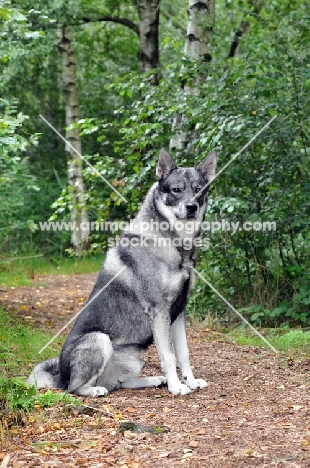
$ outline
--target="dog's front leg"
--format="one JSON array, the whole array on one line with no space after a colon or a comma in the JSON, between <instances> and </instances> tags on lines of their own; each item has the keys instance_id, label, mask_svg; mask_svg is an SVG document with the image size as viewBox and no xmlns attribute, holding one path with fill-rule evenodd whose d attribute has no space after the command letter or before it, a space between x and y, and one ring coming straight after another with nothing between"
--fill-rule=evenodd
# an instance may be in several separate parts
<instances>
[{"instance_id":1,"label":"dog's front leg","mask_svg":"<svg viewBox=\"0 0 310 468\"><path fill-rule=\"evenodd\" d=\"M186 333L185 316L185 312L182 312L173 323L171 327L173 344L177 360L179 366L184 380L186 384L190 389L205 388L208 386L207 382L202 379L196 379L193 374L190 364Z\"/></svg>"},{"instance_id":2,"label":"dog's front leg","mask_svg":"<svg viewBox=\"0 0 310 468\"><path fill-rule=\"evenodd\" d=\"M169 314L165 314L161 312L155 312L153 322L153 334L156 346L160 359L163 371L167 379L168 389L174 396L179 394L184 395L191 392L189 386L182 384L178 377L176 369L176 362L173 348L171 331L170 318Z\"/></svg>"}]
</instances>

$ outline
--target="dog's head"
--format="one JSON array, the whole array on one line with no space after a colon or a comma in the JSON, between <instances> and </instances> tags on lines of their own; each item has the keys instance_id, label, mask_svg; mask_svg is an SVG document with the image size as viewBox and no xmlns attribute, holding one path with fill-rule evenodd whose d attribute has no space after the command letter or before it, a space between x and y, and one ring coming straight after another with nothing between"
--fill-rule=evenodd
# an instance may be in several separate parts
<instances>
[{"instance_id":1,"label":"dog's head","mask_svg":"<svg viewBox=\"0 0 310 468\"><path fill-rule=\"evenodd\" d=\"M180 220L192 219L195 220L201 220L206 206L205 204L207 192L210 184L215 175L217 157L214 152L210 153L196 168L178 168L166 150L161 149L158 162L156 173L158 180L158 188L161 200L165 207L163 207L166 217L171 217L171 215Z\"/></svg>"}]
</instances>

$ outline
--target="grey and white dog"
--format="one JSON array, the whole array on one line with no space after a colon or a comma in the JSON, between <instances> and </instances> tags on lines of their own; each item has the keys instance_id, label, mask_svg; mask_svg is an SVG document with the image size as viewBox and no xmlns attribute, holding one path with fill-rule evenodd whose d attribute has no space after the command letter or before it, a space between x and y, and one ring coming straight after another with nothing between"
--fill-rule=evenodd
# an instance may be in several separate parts
<instances>
[{"instance_id":1,"label":"grey and white dog","mask_svg":"<svg viewBox=\"0 0 310 468\"><path fill-rule=\"evenodd\" d=\"M38 388L49 387L60 388L77 395L97 397L119 388L130 388L155 387L166 383L171 394L187 394L194 389L208 387L205 380L195 378L190 365L185 326L185 307L194 283L195 248L206 207L207 186L215 176L216 156L213 152L195 168L177 168L168 153L163 148L159 155L157 174L158 181L152 186L137 216L123 233L118 244L109 250L88 303L80 315L62 347L60 358L50 359L35 366L27 381ZM164 376L138 378L143 368L142 355L146 349L154 340ZM180 381L177 372L177 364L181 372L184 384ZM111 281L124 268L121 274ZM95 299L90 301L101 290Z\"/></svg>"}]
</instances>

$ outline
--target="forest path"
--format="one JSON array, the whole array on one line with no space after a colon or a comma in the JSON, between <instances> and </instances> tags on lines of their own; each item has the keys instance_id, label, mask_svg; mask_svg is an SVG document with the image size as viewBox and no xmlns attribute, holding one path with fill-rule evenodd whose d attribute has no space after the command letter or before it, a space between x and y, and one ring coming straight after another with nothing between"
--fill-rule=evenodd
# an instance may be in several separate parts
<instances>
[{"instance_id":1,"label":"forest path","mask_svg":"<svg viewBox=\"0 0 310 468\"><path fill-rule=\"evenodd\" d=\"M23 427L8 428L5 449L0 454L0 458L7 467L60 467L115 467L130 468L187 466L192 467L220 467L224 468L275 467L293 468L310 466L310 363L294 361L283 354L275 355L267 349L247 346L238 346L228 342L225 336L208 330L188 330L192 364L197 377L208 379L209 389L194 392L186 396L171 396L165 388L138 390L121 390L99 399L84 399L84 406L70 407L39 408L25 417ZM0 305L34 326L53 332L62 327L84 304L95 282L96 274L63 276L36 276L33 285L15 288L1 287L0 293L1 299ZM158 359L152 346L146 355L145 375L160 374ZM155 426L156 435L148 432L136 433L131 430L120 431L120 426L125 420L144 426ZM4 459L6 454L11 458L7 465Z\"/></svg>"}]
</instances>

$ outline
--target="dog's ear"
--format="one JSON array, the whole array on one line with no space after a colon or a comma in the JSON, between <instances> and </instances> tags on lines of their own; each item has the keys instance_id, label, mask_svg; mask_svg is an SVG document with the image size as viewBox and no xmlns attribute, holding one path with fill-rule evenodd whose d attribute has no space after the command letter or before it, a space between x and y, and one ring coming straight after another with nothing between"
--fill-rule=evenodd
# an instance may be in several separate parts
<instances>
[{"instance_id":1,"label":"dog's ear","mask_svg":"<svg viewBox=\"0 0 310 468\"><path fill-rule=\"evenodd\" d=\"M211 152L198 166L196 169L210 184L213 179L214 179L215 175L217 160L217 156L215 152Z\"/></svg>"},{"instance_id":2,"label":"dog's ear","mask_svg":"<svg viewBox=\"0 0 310 468\"><path fill-rule=\"evenodd\" d=\"M156 175L158 179L159 180L160 180L166 177L170 174L170 172L177 168L176 167L176 166L172 159L168 153L163 147L160 151L159 156L158 163L156 171Z\"/></svg>"}]
</instances>

